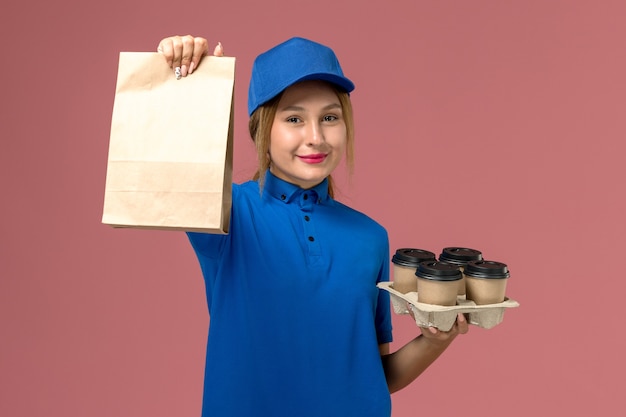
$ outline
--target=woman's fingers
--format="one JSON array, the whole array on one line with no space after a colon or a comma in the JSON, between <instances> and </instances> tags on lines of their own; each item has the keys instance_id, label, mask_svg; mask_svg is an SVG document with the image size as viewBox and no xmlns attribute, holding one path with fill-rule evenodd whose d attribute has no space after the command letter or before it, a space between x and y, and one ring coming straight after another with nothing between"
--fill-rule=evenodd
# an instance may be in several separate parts
<instances>
[{"instance_id":1,"label":"woman's fingers","mask_svg":"<svg viewBox=\"0 0 626 417\"><path fill-rule=\"evenodd\" d=\"M188 69L189 74L193 73L194 69L198 67L203 56L208 55L208 43L206 39L199 37L195 37L193 40L193 44L191 48L191 57ZM185 71L181 68L183 76L187 75ZM185 65L185 62L182 63Z\"/></svg>"},{"instance_id":2,"label":"woman's fingers","mask_svg":"<svg viewBox=\"0 0 626 417\"><path fill-rule=\"evenodd\" d=\"M203 57L208 54L208 41L204 38L188 35L184 36L172 36L164 39L159 43L157 51L163 54L169 67L175 70L176 74L184 77L192 73L200 64ZM221 44L217 45L214 51L214 55L219 56L223 56L223 50Z\"/></svg>"},{"instance_id":3,"label":"woman's fingers","mask_svg":"<svg viewBox=\"0 0 626 417\"><path fill-rule=\"evenodd\" d=\"M469 324L464 314L460 313L459 313L457 317L457 321L456 322L459 334L465 334L468 332L469 328Z\"/></svg>"},{"instance_id":4,"label":"woman's fingers","mask_svg":"<svg viewBox=\"0 0 626 417\"><path fill-rule=\"evenodd\" d=\"M172 37L161 40L158 46L157 51L163 55L169 67L173 68L174 47Z\"/></svg>"},{"instance_id":5,"label":"woman's fingers","mask_svg":"<svg viewBox=\"0 0 626 417\"><path fill-rule=\"evenodd\" d=\"M185 77L188 73L188 71L194 55L195 41L194 36L189 35L181 37L182 47L182 51L180 55L180 59L178 67L180 67L182 76ZM176 58L173 64L177 63Z\"/></svg>"}]
</instances>

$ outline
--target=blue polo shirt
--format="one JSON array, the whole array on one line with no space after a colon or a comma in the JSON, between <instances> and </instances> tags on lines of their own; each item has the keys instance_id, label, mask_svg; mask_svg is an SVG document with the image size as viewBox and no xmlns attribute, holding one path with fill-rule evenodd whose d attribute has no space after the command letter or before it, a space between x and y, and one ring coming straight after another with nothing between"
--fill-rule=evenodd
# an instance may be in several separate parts
<instances>
[{"instance_id":1,"label":"blue polo shirt","mask_svg":"<svg viewBox=\"0 0 626 417\"><path fill-rule=\"evenodd\" d=\"M203 417L303 417L390 416L391 402L377 345L391 341L391 321L388 295L376 287L376 282L389 280L389 245L386 230L370 218L328 197L326 181L306 191L267 172L262 194L256 181L233 185L230 233L226 235L187 233L199 260L205 282L210 321L207 349L203 405Z\"/></svg>"}]
</instances>

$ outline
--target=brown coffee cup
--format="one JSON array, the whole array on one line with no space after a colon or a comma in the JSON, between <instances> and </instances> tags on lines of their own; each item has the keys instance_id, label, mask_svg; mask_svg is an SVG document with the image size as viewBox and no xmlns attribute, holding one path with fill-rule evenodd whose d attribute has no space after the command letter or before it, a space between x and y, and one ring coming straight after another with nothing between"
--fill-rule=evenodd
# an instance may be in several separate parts
<instances>
[{"instance_id":1,"label":"brown coffee cup","mask_svg":"<svg viewBox=\"0 0 626 417\"><path fill-rule=\"evenodd\" d=\"M397 250L392 258L393 268L393 289L404 294L417 291L417 283L416 270L420 262L427 261L433 261L437 259L434 253L426 250L414 248L401 248Z\"/></svg>"},{"instance_id":2,"label":"brown coffee cup","mask_svg":"<svg viewBox=\"0 0 626 417\"><path fill-rule=\"evenodd\" d=\"M494 261L482 260L480 261L471 261L466 265L464 270L466 285L466 298L472 301L478 305L495 304L505 301L506 286L510 273L506 264Z\"/></svg>"},{"instance_id":3,"label":"brown coffee cup","mask_svg":"<svg viewBox=\"0 0 626 417\"><path fill-rule=\"evenodd\" d=\"M417 278L417 299L419 303L432 304L446 306L452 306L456 305L457 301L458 282L462 279L462 274L458 267L454 265L437 261L427 261L419 264L415 274Z\"/></svg>"},{"instance_id":4,"label":"brown coffee cup","mask_svg":"<svg viewBox=\"0 0 626 417\"><path fill-rule=\"evenodd\" d=\"M464 269L468 262L473 261L479 261L483 259L481 251L475 249L462 247L445 247L439 256L439 261L449 263L458 266L463 274ZM466 294L466 285L464 277L459 282L458 295L462 295Z\"/></svg>"}]
</instances>

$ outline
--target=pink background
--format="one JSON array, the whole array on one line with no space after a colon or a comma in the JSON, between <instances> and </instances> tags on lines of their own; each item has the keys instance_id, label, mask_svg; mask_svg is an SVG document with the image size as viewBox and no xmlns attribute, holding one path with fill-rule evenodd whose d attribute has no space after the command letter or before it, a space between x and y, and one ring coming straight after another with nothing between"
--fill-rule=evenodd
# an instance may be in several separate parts
<instances>
[{"instance_id":1,"label":"pink background","mask_svg":"<svg viewBox=\"0 0 626 417\"><path fill-rule=\"evenodd\" d=\"M193 2L120 0L97 2L69 1L38 3L2 2L0 29L2 36L0 154L0 416L199 416L208 318L199 267L183 233L112 229L100 224L118 53L122 51L154 51L161 36L192 33L224 42L226 54L237 57L235 176L239 182L253 173L254 159L246 128L246 95L251 63L256 54L289 37L299 34L333 46L357 88L353 95L357 121L357 167L351 182L340 172L341 199L384 224L389 232L392 249L410 245L438 252L445 246L459 245L481 249L487 258L507 262L512 272L507 294L522 306L506 312L504 323L489 331L472 326L420 379L394 397L394 416L428 415L509 416L543 415L598 416L622 415L625 341L621 331L625 221L624 180L626 69L626 4L622 1L441 1L397 0L374 2L351 0ZM410 318L394 316L396 347L418 334Z\"/></svg>"}]
</instances>

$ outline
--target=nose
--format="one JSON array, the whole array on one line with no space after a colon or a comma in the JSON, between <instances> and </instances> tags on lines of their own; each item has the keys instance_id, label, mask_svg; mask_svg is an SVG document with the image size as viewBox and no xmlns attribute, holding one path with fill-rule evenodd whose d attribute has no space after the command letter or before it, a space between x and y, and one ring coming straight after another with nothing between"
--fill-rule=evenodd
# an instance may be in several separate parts
<instances>
[{"instance_id":1,"label":"nose","mask_svg":"<svg viewBox=\"0 0 626 417\"><path fill-rule=\"evenodd\" d=\"M319 145L325 141L323 129L320 122L311 123L307 133L307 143L311 146Z\"/></svg>"}]
</instances>

